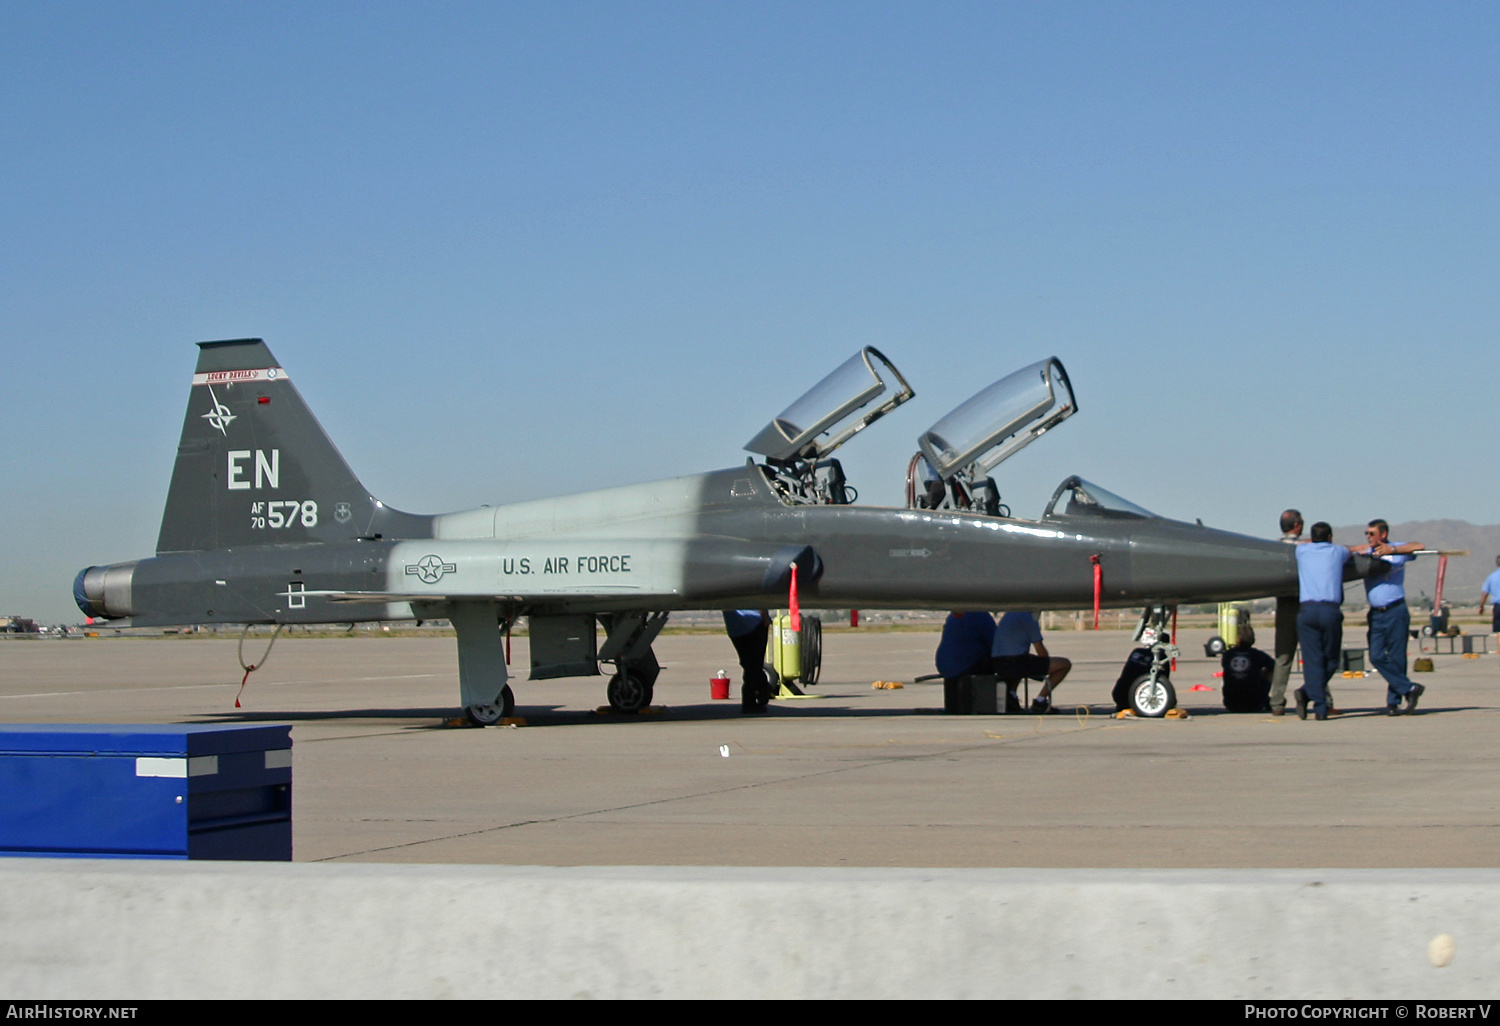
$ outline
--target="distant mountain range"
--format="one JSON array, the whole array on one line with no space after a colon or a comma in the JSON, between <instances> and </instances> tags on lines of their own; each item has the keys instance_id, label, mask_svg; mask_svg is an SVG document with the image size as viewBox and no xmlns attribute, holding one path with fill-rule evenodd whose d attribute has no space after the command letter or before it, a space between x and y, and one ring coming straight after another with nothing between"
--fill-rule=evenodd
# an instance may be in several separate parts
<instances>
[{"instance_id":1,"label":"distant mountain range","mask_svg":"<svg viewBox=\"0 0 1500 1026\"><path fill-rule=\"evenodd\" d=\"M1391 524L1390 538L1397 542L1421 541L1429 548L1469 550L1470 556L1449 558L1444 589L1445 600L1455 607L1476 605L1484 579L1496 568L1495 557L1500 554L1500 525L1474 525L1462 520L1442 519ZM1409 602L1415 607L1425 606L1430 610L1434 594L1438 558L1424 556L1411 563L1406 571L1405 585ZM1334 527L1334 540L1341 545L1363 544L1365 525ZM1352 587L1346 592L1352 605L1363 601L1362 591Z\"/></svg>"}]
</instances>

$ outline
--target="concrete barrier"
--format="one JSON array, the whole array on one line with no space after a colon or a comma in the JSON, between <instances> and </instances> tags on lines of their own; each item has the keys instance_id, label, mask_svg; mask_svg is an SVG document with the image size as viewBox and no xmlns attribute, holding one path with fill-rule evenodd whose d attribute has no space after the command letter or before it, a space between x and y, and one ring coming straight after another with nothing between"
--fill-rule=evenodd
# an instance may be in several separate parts
<instances>
[{"instance_id":1,"label":"concrete barrier","mask_svg":"<svg viewBox=\"0 0 1500 1026\"><path fill-rule=\"evenodd\" d=\"M570 997L843 997L1493 998L1500 958L1500 870L978 870L635 867L547 867L0 860L0 993L16 999Z\"/></svg>"}]
</instances>

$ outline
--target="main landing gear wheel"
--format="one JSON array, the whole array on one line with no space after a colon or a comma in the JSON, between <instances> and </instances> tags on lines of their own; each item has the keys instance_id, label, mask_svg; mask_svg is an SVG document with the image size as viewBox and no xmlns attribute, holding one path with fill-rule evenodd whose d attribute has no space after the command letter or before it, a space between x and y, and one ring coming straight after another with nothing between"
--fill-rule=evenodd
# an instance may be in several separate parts
<instances>
[{"instance_id":1,"label":"main landing gear wheel","mask_svg":"<svg viewBox=\"0 0 1500 1026\"><path fill-rule=\"evenodd\" d=\"M1175 690L1169 680L1165 678L1155 680L1148 674L1140 677L1130 686L1129 695L1132 708L1136 715L1146 718L1163 718L1168 711L1176 706Z\"/></svg>"},{"instance_id":2,"label":"main landing gear wheel","mask_svg":"<svg viewBox=\"0 0 1500 1026\"><path fill-rule=\"evenodd\" d=\"M637 713L649 706L653 696L653 686L636 673L628 671L614 673L609 682L607 688L607 697L610 707L617 712L628 713Z\"/></svg>"},{"instance_id":3,"label":"main landing gear wheel","mask_svg":"<svg viewBox=\"0 0 1500 1026\"><path fill-rule=\"evenodd\" d=\"M496 703L471 705L465 708L464 713L469 722L477 726L495 725L503 719L513 716L514 710L514 696L511 687L507 684L502 690Z\"/></svg>"}]
</instances>

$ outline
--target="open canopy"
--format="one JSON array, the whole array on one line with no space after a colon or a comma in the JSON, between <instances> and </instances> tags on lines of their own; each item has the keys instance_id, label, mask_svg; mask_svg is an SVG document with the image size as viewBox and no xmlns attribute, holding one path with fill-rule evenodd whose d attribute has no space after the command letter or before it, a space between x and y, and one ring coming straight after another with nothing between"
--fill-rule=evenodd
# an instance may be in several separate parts
<instances>
[{"instance_id":1,"label":"open canopy","mask_svg":"<svg viewBox=\"0 0 1500 1026\"><path fill-rule=\"evenodd\" d=\"M864 347L811 388L760 431L744 448L772 460L819 459L836 449L856 433L912 397L914 393L898 370L875 347ZM849 419L883 395L894 386L897 390L889 398L851 421Z\"/></svg>"},{"instance_id":2,"label":"open canopy","mask_svg":"<svg viewBox=\"0 0 1500 1026\"><path fill-rule=\"evenodd\" d=\"M1121 519L1160 519L1157 515L1107 490L1086 481L1075 475L1068 478L1057 488L1047 506L1042 518L1049 519L1077 517Z\"/></svg>"},{"instance_id":3,"label":"open canopy","mask_svg":"<svg viewBox=\"0 0 1500 1026\"><path fill-rule=\"evenodd\" d=\"M1051 356L1015 372L986 387L933 425L918 441L921 452L936 474L944 480L963 470L976 479L985 475L995 466L1074 413L1077 407L1068 378L1060 361Z\"/></svg>"}]
</instances>

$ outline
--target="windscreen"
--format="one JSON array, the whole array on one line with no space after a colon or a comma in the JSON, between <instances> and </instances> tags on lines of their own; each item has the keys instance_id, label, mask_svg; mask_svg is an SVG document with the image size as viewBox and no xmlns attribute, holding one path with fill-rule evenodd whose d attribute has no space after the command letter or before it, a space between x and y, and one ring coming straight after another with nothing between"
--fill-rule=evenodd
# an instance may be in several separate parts
<instances>
[{"instance_id":1,"label":"windscreen","mask_svg":"<svg viewBox=\"0 0 1500 1026\"><path fill-rule=\"evenodd\" d=\"M1044 517L1074 517L1159 519L1157 515L1101 487L1075 476L1067 479L1057 489L1048 505Z\"/></svg>"},{"instance_id":2,"label":"windscreen","mask_svg":"<svg viewBox=\"0 0 1500 1026\"><path fill-rule=\"evenodd\" d=\"M981 464L976 470L988 470L1077 409L1065 371L1057 359L1048 357L992 383L944 417L919 438L919 446L937 472L945 478L975 462Z\"/></svg>"}]
</instances>

